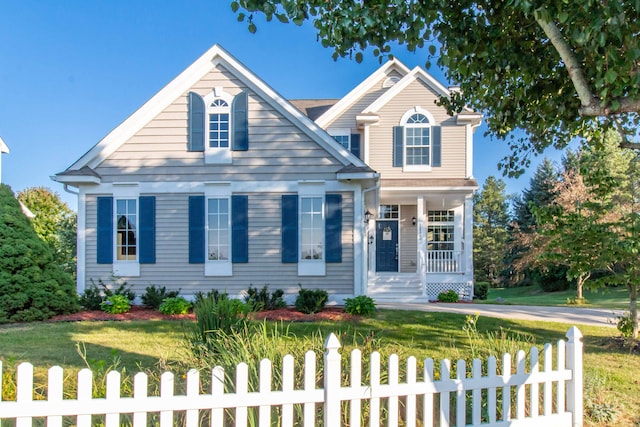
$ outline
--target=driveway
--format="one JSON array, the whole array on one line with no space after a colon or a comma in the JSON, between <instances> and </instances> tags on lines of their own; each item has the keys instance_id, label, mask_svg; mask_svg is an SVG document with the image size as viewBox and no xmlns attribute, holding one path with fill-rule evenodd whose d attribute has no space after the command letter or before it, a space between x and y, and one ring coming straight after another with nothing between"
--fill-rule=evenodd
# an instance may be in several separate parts
<instances>
[{"instance_id":1,"label":"driveway","mask_svg":"<svg viewBox=\"0 0 640 427\"><path fill-rule=\"evenodd\" d=\"M422 304L414 303L402 303L396 304L382 303L377 305L380 308L387 308L436 312L442 312L466 314L477 314L483 316L527 320L535 320L564 323L579 325L586 325L615 327L615 316L623 314L623 310L584 308L578 307L534 306L477 304L433 303Z\"/></svg>"}]
</instances>

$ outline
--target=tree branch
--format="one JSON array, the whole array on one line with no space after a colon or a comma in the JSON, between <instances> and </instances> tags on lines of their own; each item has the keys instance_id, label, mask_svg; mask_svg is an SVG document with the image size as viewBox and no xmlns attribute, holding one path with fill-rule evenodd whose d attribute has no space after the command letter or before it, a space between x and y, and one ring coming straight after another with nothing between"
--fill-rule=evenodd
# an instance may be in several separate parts
<instances>
[{"instance_id":1,"label":"tree branch","mask_svg":"<svg viewBox=\"0 0 640 427\"><path fill-rule=\"evenodd\" d=\"M616 114L635 112L640 111L640 99L619 98L614 100L603 106L594 98L591 105L583 105L578 112L583 116L608 116ZM619 104L614 109L612 105L615 101Z\"/></svg>"},{"instance_id":2,"label":"tree branch","mask_svg":"<svg viewBox=\"0 0 640 427\"><path fill-rule=\"evenodd\" d=\"M543 30L559 54L564 63L584 109L586 107L598 106L598 102L591 92L587 82L581 65L571 50L555 23L546 21L542 16L543 7L534 12L536 21Z\"/></svg>"}]
</instances>

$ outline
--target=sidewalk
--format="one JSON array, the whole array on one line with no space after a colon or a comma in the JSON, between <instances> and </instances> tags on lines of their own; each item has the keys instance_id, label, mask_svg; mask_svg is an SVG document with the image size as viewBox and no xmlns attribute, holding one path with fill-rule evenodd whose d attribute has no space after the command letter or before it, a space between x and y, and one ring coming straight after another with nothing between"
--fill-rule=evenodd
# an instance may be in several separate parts
<instances>
[{"instance_id":1,"label":"sidewalk","mask_svg":"<svg viewBox=\"0 0 640 427\"><path fill-rule=\"evenodd\" d=\"M584 308L578 307L536 306L510 305L474 304L439 303L429 303L425 304L411 303L403 303L399 304L383 303L376 306L382 308L426 311L431 312L442 312L466 314L478 314L482 316L528 320L535 320L564 323L579 325L586 325L615 327L615 317L623 314L623 310Z\"/></svg>"}]
</instances>

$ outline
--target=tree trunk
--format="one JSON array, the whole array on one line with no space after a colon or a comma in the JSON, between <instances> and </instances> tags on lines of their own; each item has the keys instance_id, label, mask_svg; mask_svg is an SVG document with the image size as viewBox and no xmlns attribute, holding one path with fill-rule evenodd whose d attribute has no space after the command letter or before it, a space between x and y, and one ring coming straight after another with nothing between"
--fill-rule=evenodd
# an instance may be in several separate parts
<instances>
[{"instance_id":1,"label":"tree trunk","mask_svg":"<svg viewBox=\"0 0 640 427\"><path fill-rule=\"evenodd\" d=\"M577 300L581 302L583 298L583 285L585 280L584 276L580 275L577 279Z\"/></svg>"},{"instance_id":2,"label":"tree trunk","mask_svg":"<svg viewBox=\"0 0 640 427\"><path fill-rule=\"evenodd\" d=\"M638 317L637 304L638 288L638 284L632 283L628 285L630 300L630 316L633 320L633 324L632 337L636 339L638 338Z\"/></svg>"}]
</instances>

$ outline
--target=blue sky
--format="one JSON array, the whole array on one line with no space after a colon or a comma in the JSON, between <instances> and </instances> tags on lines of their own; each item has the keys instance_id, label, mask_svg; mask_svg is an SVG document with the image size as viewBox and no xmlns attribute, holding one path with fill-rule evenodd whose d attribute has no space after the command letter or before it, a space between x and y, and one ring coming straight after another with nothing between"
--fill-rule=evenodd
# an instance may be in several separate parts
<instances>
[{"instance_id":1,"label":"blue sky","mask_svg":"<svg viewBox=\"0 0 640 427\"><path fill-rule=\"evenodd\" d=\"M258 32L250 35L244 23L239 23L229 7L230 0L187 0L183 1L67 0L34 1L30 0L1 0L0 5L0 135L12 152L2 157L2 182L19 191L32 186L46 186L57 192L72 208L76 207L75 196L64 193L61 185L50 180L50 176L65 169L215 43L219 43L273 88L287 98L340 98L379 66L378 59L369 56L360 64L348 59L332 60L330 50L322 48L311 25L300 26L258 22ZM489 175L501 176L495 164L507 153L506 144L483 137L483 127L476 132L474 156L474 175L481 184ZM398 48L395 55L409 67L424 64L427 55ZM519 192L529 184L530 171L519 179L506 179L508 193ZM433 68L428 71L446 85L442 72ZM558 159L558 152L549 156Z\"/></svg>"}]
</instances>

